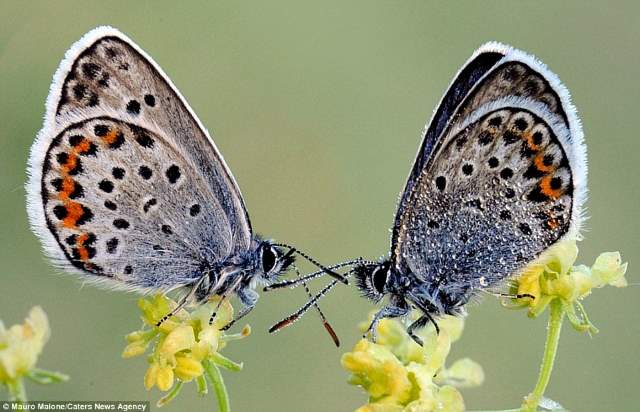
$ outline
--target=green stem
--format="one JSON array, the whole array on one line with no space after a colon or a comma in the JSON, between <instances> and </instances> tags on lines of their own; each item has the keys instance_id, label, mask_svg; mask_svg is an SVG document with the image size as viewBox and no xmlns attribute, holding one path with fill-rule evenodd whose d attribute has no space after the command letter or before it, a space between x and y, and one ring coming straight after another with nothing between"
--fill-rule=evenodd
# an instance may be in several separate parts
<instances>
[{"instance_id":1,"label":"green stem","mask_svg":"<svg viewBox=\"0 0 640 412\"><path fill-rule=\"evenodd\" d=\"M225 369L237 372L237 371L241 371L243 367L243 363L237 363L229 359L217 352L213 352L209 357L212 362L218 366L225 368Z\"/></svg>"},{"instance_id":2,"label":"green stem","mask_svg":"<svg viewBox=\"0 0 640 412\"><path fill-rule=\"evenodd\" d=\"M206 379L204 375L201 375L196 378L197 392L200 396L204 396L208 393L208 389Z\"/></svg>"},{"instance_id":3,"label":"green stem","mask_svg":"<svg viewBox=\"0 0 640 412\"><path fill-rule=\"evenodd\" d=\"M24 385L22 378L18 378L14 380L9 380L6 384L8 388L9 394L9 401L20 402L27 402L27 397Z\"/></svg>"},{"instance_id":4,"label":"green stem","mask_svg":"<svg viewBox=\"0 0 640 412\"><path fill-rule=\"evenodd\" d=\"M64 382L69 380L69 376L59 372L51 371L35 368L33 368L28 372L26 376L31 380L39 384L48 384L55 383Z\"/></svg>"},{"instance_id":5,"label":"green stem","mask_svg":"<svg viewBox=\"0 0 640 412\"><path fill-rule=\"evenodd\" d=\"M218 406L219 412L230 412L230 404L228 394L221 374L219 369L215 363L209 360L204 360L203 365L207 376L211 382L217 397L218 402Z\"/></svg>"},{"instance_id":6,"label":"green stem","mask_svg":"<svg viewBox=\"0 0 640 412\"><path fill-rule=\"evenodd\" d=\"M170 402L176 397L177 397L181 390L183 385L183 381L177 381L176 383L168 394L163 397L159 400L158 401L156 405L157 407L161 407L166 405Z\"/></svg>"},{"instance_id":7,"label":"green stem","mask_svg":"<svg viewBox=\"0 0 640 412\"><path fill-rule=\"evenodd\" d=\"M564 314L564 309L561 301L556 298L551 301L550 306L550 312L547 330L547 336L543 358L540 371L536 385L532 393L526 397L521 407L522 412L535 412L539 403L543 396L550 379L557 351Z\"/></svg>"}]
</instances>

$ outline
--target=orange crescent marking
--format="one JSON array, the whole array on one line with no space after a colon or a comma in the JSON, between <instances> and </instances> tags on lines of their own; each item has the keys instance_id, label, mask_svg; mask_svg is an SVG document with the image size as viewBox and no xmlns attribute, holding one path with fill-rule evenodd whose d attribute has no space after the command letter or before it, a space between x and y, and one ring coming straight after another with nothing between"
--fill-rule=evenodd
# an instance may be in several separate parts
<instances>
[{"instance_id":1,"label":"orange crescent marking","mask_svg":"<svg viewBox=\"0 0 640 412\"><path fill-rule=\"evenodd\" d=\"M88 240L89 236L87 233L83 233L76 239L76 244L78 251L81 260L85 262L89 260L89 253L87 249L84 245L84 243Z\"/></svg>"},{"instance_id":2,"label":"orange crescent marking","mask_svg":"<svg viewBox=\"0 0 640 412\"><path fill-rule=\"evenodd\" d=\"M75 151L72 151L64 165L62 165L61 170L62 173L65 178L71 170L73 170L77 165L77 155Z\"/></svg>"},{"instance_id":3,"label":"orange crescent marking","mask_svg":"<svg viewBox=\"0 0 640 412\"><path fill-rule=\"evenodd\" d=\"M546 221L547 226L551 229L556 229L559 225L558 219L552 218Z\"/></svg>"},{"instance_id":4,"label":"orange crescent marking","mask_svg":"<svg viewBox=\"0 0 640 412\"><path fill-rule=\"evenodd\" d=\"M63 226L67 228L76 228L76 223L82 216L84 212L82 206L76 202L70 201L65 205L67 212L67 216L63 220Z\"/></svg>"},{"instance_id":5,"label":"orange crescent marking","mask_svg":"<svg viewBox=\"0 0 640 412\"><path fill-rule=\"evenodd\" d=\"M90 143L85 137L76 147L76 149L78 153L85 153L89 151L90 149Z\"/></svg>"},{"instance_id":6,"label":"orange crescent marking","mask_svg":"<svg viewBox=\"0 0 640 412\"><path fill-rule=\"evenodd\" d=\"M551 183L552 177L551 175L547 175L540 180L539 186L543 194L553 199L557 199L563 194L561 189L555 189L551 188Z\"/></svg>"},{"instance_id":7,"label":"orange crescent marking","mask_svg":"<svg viewBox=\"0 0 640 412\"><path fill-rule=\"evenodd\" d=\"M75 188L75 182L71 177L67 176L65 176L62 185L62 189L58 197L59 197L60 200L68 200L70 195L72 194Z\"/></svg>"},{"instance_id":8,"label":"orange crescent marking","mask_svg":"<svg viewBox=\"0 0 640 412\"><path fill-rule=\"evenodd\" d=\"M528 148L536 152L540 149L539 145L535 144L533 140L533 134L529 132L523 134L523 136L526 141Z\"/></svg>"},{"instance_id":9,"label":"orange crescent marking","mask_svg":"<svg viewBox=\"0 0 640 412\"><path fill-rule=\"evenodd\" d=\"M85 137L74 147L72 147L67 160L61 167L60 173L63 178L62 188L57 198L62 201L67 211L67 215L63 220L63 226L67 228L76 228L77 222L82 216L84 212L81 204L80 204L69 199L75 188L75 182L70 175L70 171L76 168L78 164L78 154L88 152L92 146L90 140ZM82 247L80 251L82 253Z\"/></svg>"},{"instance_id":10,"label":"orange crescent marking","mask_svg":"<svg viewBox=\"0 0 640 412\"><path fill-rule=\"evenodd\" d=\"M110 128L108 133L104 136L102 138L107 144L111 144L115 142L119 131L116 129L112 129Z\"/></svg>"},{"instance_id":11,"label":"orange crescent marking","mask_svg":"<svg viewBox=\"0 0 640 412\"><path fill-rule=\"evenodd\" d=\"M556 169L553 165L548 166L544 164L544 154L542 153L538 155L537 155L534 160L534 164L537 169L542 172L550 172Z\"/></svg>"}]
</instances>

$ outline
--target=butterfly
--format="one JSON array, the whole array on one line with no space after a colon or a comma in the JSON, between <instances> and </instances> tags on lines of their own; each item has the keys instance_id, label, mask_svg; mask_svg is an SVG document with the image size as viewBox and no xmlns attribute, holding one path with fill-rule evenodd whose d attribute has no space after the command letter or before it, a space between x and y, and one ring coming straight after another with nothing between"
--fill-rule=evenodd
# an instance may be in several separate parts
<instances>
[{"instance_id":1,"label":"butterfly","mask_svg":"<svg viewBox=\"0 0 640 412\"><path fill-rule=\"evenodd\" d=\"M443 315L458 315L464 313L464 305L480 291L491 291L503 284L562 238L578 237L582 220L582 206L586 198L587 167L586 152L581 125L567 90L556 76L534 57L508 46L492 42L481 46L461 68L448 88L424 131L421 145L399 201L392 232L390 256L379 261L355 260L344 264L353 268L344 275L355 275L357 286L364 296L376 302L388 297L390 302L375 314L367 332L375 340L376 325L383 318L403 317L416 308L421 316L407 327L407 332L416 342L421 343L414 331L432 322L437 330L436 317ZM334 281L300 310L271 328L273 332L291 323L334 286ZM270 285L266 289L297 285L300 281L296 279ZM304 279L308 280L323 274L317 271Z\"/></svg>"},{"instance_id":2,"label":"butterfly","mask_svg":"<svg viewBox=\"0 0 640 412\"><path fill-rule=\"evenodd\" d=\"M113 289L143 292L166 292L180 288L189 289L177 308L162 319L160 323L191 301L201 302L216 294L225 298L235 294L244 306L225 329L253 310L258 298L256 284L269 284L294 265L294 256L301 256L343 282L344 278L292 246L267 240L255 235L239 187L212 139L195 114L164 72L146 53L125 35L112 27L97 27L70 48L54 76L47 101L44 124L32 147L28 163L27 208L32 229L42 242L46 253L61 269L79 274L84 280Z\"/></svg>"}]
</instances>

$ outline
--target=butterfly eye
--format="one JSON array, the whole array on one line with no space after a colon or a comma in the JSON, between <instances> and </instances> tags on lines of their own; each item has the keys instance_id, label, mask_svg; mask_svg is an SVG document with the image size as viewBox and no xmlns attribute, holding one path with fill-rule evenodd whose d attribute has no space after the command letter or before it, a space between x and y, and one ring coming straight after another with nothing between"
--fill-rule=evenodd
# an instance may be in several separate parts
<instances>
[{"instance_id":1,"label":"butterfly eye","mask_svg":"<svg viewBox=\"0 0 640 412\"><path fill-rule=\"evenodd\" d=\"M386 283L388 273L385 267L378 267L372 274L372 282L374 287L379 294L384 294L384 290Z\"/></svg>"},{"instance_id":2,"label":"butterfly eye","mask_svg":"<svg viewBox=\"0 0 640 412\"><path fill-rule=\"evenodd\" d=\"M274 268L278 255L277 251L271 246L262 248L262 259L263 273L268 274Z\"/></svg>"}]
</instances>

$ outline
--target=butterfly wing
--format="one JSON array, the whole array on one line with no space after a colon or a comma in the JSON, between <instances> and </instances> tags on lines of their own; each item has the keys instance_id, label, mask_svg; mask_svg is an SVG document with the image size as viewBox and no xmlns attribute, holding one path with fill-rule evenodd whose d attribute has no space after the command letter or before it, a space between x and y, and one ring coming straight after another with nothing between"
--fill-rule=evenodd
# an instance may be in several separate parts
<instances>
[{"instance_id":1,"label":"butterfly wing","mask_svg":"<svg viewBox=\"0 0 640 412\"><path fill-rule=\"evenodd\" d=\"M492 285L515 273L563 236L576 236L579 230L581 206L586 196L586 157L581 128L568 94L555 75L534 58L509 47L492 43L482 47L462 70L447 93L429 128L399 205L392 241L392 257L399 268L441 288L457 288L462 284L481 287Z\"/></svg>"},{"instance_id":2,"label":"butterfly wing","mask_svg":"<svg viewBox=\"0 0 640 412\"><path fill-rule=\"evenodd\" d=\"M251 227L239 188L212 140L186 102L159 67L133 42L113 28L101 27L88 33L68 51L55 76L47 101L44 125L32 148L29 161L28 208L32 229L41 238L49 256L64 269L93 275L93 279L124 289L168 289L190 282L201 273L203 261L212 262L247 249L251 241Z\"/></svg>"}]
</instances>

